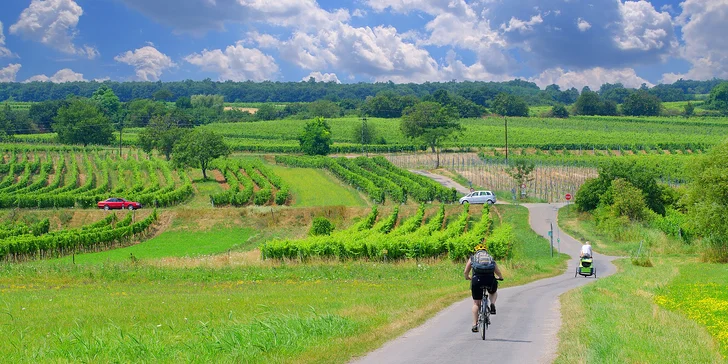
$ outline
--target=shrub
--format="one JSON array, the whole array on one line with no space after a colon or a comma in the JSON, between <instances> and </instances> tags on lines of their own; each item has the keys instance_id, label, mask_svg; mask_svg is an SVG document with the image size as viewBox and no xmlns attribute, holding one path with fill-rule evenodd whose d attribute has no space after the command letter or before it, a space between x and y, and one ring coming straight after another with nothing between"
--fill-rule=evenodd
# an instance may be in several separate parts
<instances>
[{"instance_id":1,"label":"shrub","mask_svg":"<svg viewBox=\"0 0 728 364\"><path fill-rule=\"evenodd\" d=\"M634 221L643 221L645 216L645 211L647 208L644 197L641 191L633 185L624 179L618 178L612 182L610 189L612 199L613 199L612 209L617 216L625 216Z\"/></svg>"},{"instance_id":2,"label":"shrub","mask_svg":"<svg viewBox=\"0 0 728 364\"><path fill-rule=\"evenodd\" d=\"M334 227L333 223L324 217L316 217L313 221L311 228L309 231L309 235L312 236L329 235L334 231Z\"/></svg>"},{"instance_id":3,"label":"shrub","mask_svg":"<svg viewBox=\"0 0 728 364\"><path fill-rule=\"evenodd\" d=\"M575 197L575 204L580 211L591 211L597 208L599 204L601 195L607 190L608 186L606 186L603 180L594 178L592 179L588 179L579 189Z\"/></svg>"}]
</instances>

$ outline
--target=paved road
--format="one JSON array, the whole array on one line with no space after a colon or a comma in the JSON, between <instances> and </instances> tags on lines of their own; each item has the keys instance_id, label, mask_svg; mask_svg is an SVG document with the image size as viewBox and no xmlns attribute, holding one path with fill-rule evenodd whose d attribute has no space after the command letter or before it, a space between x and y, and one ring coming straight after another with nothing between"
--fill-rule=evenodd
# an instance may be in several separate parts
<instances>
[{"instance_id":1,"label":"paved road","mask_svg":"<svg viewBox=\"0 0 728 364\"><path fill-rule=\"evenodd\" d=\"M472 300L468 298L456 303L442 311L421 326L413 329L362 358L356 359L354 363L436 363L457 362L472 363L476 362L513 363L549 363L553 361L558 342L557 335L560 325L560 307L558 298L561 294L579 286L592 282L595 278L574 277L581 244L561 231L561 251L572 256L565 274L521 286L499 289L498 312L492 319L493 324L487 333L486 342L482 341L480 335L470 332L472 318L471 313ZM546 238L552 221L556 231L557 211L564 204L523 204L529 209L531 227L539 234ZM595 254L595 265L599 278L609 275L617 271L610 261L615 258ZM469 290L468 281L463 280L463 292Z\"/></svg>"}]
</instances>

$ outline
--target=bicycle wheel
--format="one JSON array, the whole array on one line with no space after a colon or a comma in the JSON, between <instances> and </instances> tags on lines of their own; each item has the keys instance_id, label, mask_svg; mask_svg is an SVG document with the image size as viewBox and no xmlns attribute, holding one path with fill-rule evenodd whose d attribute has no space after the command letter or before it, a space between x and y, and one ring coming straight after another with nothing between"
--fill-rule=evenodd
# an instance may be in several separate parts
<instances>
[{"instance_id":1,"label":"bicycle wheel","mask_svg":"<svg viewBox=\"0 0 728 364\"><path fill-rule=\"evenodd\" d=\"M489 301L487 296L486 294L481 302L481 304L480 311L483 318L482 322L480 324L481 328L480 326L482 340L485 340L487 327L488 327L488 323L490 314L488 301Z\"/></svg>"}]
</instances>

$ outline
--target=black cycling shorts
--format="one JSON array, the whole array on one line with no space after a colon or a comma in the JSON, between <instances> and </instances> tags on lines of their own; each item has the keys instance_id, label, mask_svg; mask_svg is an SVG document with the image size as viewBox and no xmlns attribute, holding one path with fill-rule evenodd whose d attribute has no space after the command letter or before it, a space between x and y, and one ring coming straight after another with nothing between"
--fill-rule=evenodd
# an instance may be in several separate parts
<instances>
[{"instance_id":1,"label":"black cycling shorts","mask_svg":"<svg viewBox=\"0 0 728 364\"><path fill-rule=\"evenodd\" d=\"M483 287L488 287L487 291L490 295L496 292L498 287L498 281L496 280L494 275L489 275L485 276L473 276L471 280L471 286L472 298L475 300L483 300Z\"/></svg>"}]
</instances>

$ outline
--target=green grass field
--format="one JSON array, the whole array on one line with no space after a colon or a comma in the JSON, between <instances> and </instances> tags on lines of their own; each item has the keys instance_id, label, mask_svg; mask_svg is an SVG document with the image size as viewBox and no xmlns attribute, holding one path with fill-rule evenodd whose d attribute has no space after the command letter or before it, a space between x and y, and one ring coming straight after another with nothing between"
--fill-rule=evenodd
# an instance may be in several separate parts
<instances>
[{"instance_id":1,"label":"green grass field","mask_svg":"<svg viewBox=\"0 0 728 364\"><path fill-rule=\"evenodd\" d=\"M309 168L291 168L275 165L270 167L275 174L279 175L290 187L294 197L291 206L298 207L327 206L366 206L368 205L364 198L355 190L349 187L345 187L335 181L335 177L328 175L327 171Z\"/></svg>"},{"instance_id":2,"label":"green grass field","mask_svg":"<svg viewBox=\"0 0 728 364\"><path fill-rule=\"evenodd\" d=\"M155 259L173 257L195 257L205 255L220 254L232 249L238 250L245 247L252 248L249 239L255 235L254 229L244 227L240 228L216 226L208 230L197 231L181 230L166 231L153 238L129 247L94 253L82 254L73 257L69 256L41 263L48 264L62 263L69 264L74 258L76 264L113 263L131 261L135 259Z\"/></svg>"}]
</instances>

